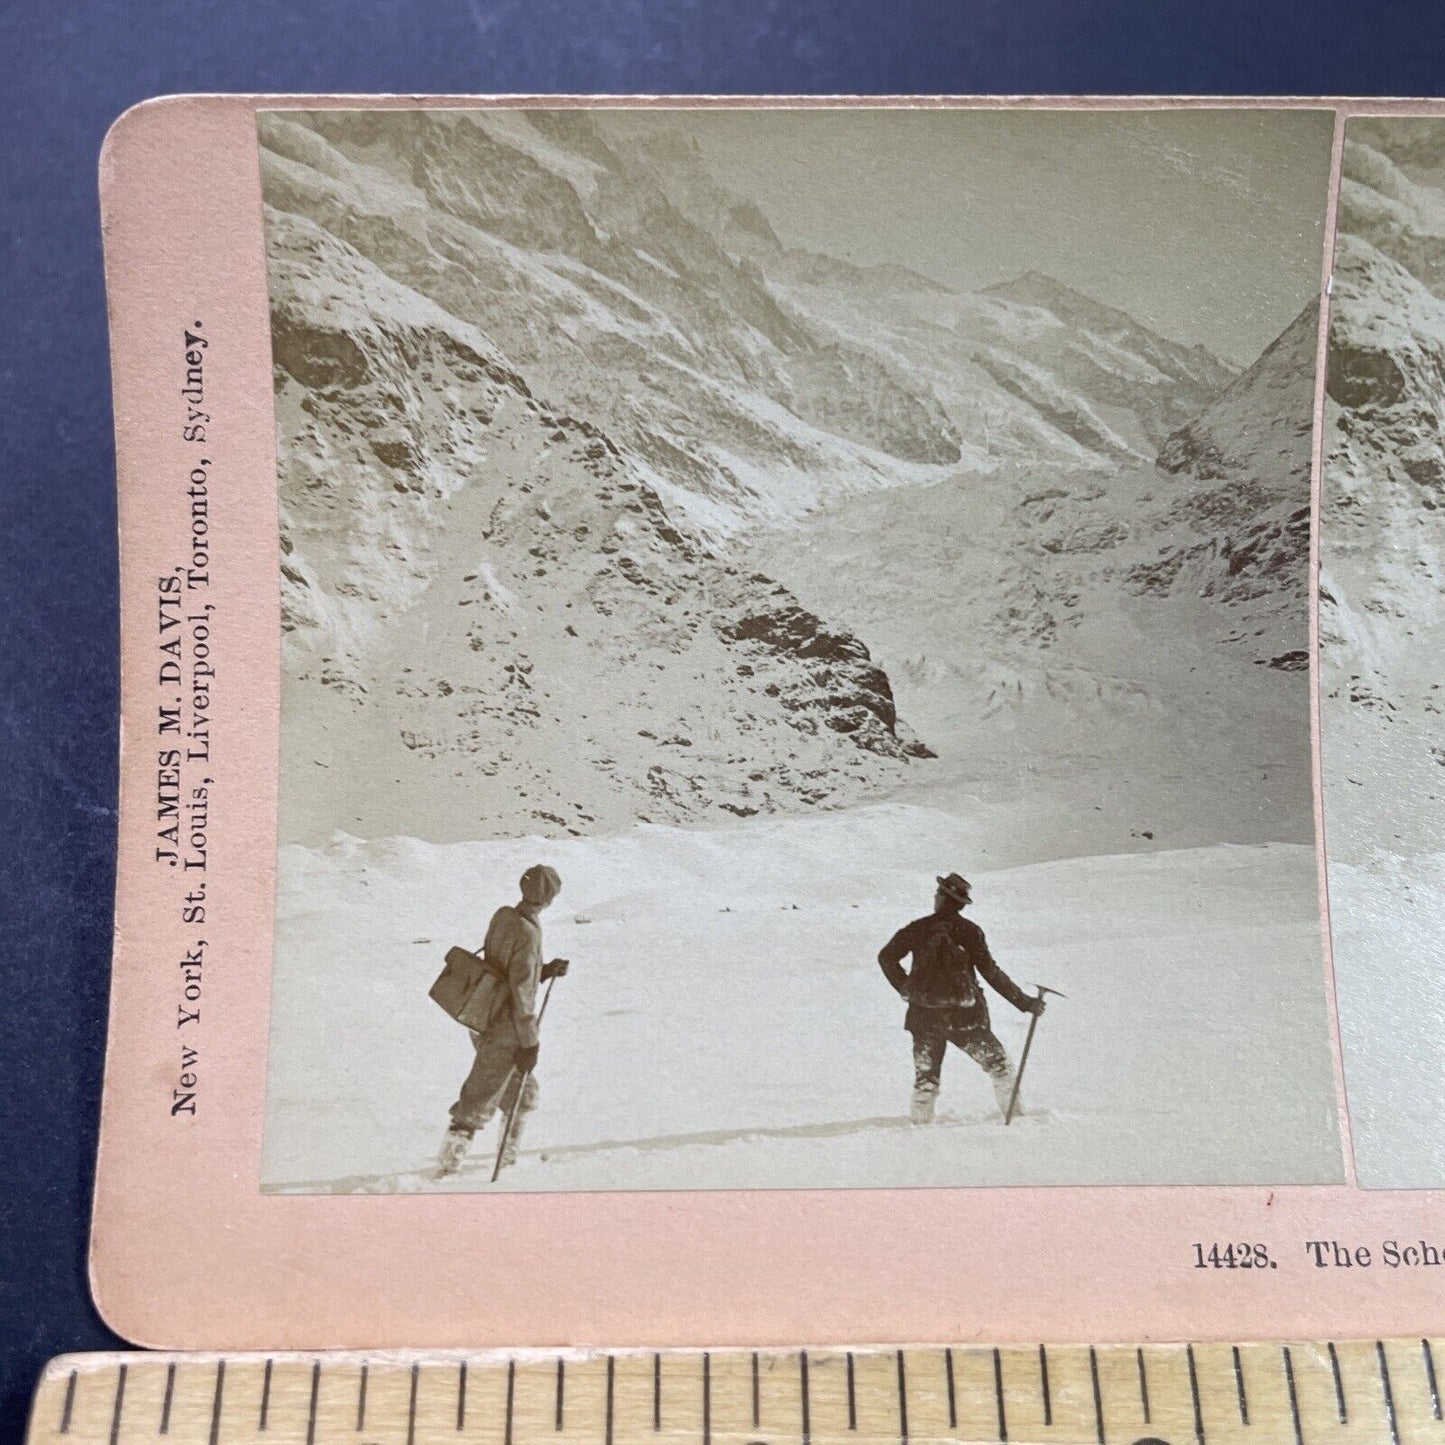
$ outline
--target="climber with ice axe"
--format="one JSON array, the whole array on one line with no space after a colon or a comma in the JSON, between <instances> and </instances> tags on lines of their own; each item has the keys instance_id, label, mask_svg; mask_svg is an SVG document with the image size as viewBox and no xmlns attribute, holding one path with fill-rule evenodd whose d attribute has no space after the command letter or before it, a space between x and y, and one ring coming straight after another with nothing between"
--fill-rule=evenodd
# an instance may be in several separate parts
<instances>
[{"instance_id":1,"label":"climber with ice axe","mask_svg":"<svg viewBox=\"0 0 1445 1445\"><path fill-rule=\"evenodd\" d=\"M913 1124L926 1125L933 1120L945 1050L950 1043L970 1056L991 1078L999 1110L1007 1122L1017 1107L1018 1084L1003 1048L991 1028L988 1009L979 976L1016 1008L1033 1016L1028 1040L1045 1006L1042 989L1032 998L1022 991L992 958L981 927L961 915L972 899L970 883L956 872L937 878L933 912L904 926L881 950L877 960L890 985L909 1003L903 1024L913 1040L914 1085L909 1116ZM913 967L905 972L901 961L911 953Z\"/></svg>"},{"instance_id":2,"label":"climber with ice axe","mask_svg":"<svg viewBox=\"0 0 1445 1445\"><path fill-rule=\"evenodd\" d=\"M561 878L551 866L537 865L527 869L520 879L521 901L495 911L480 954L458 947L448 951L445 970L432 989L431 997L469 1029L475 1052L471 1069L450 1112L450 1122L439 1156L435 1177L445 1177L458 1171L474 1136L501 1109L505 1124L492 1177L515 1162L526 1115L538 1105L538 1088L533 1074L539 1055L539 1025L555 979L566 975L570 964L563 958L543 964L540 916L560 892ZM538 985L547 982L541 1010L535 1009Z\"/></svg>"}]
</instances>

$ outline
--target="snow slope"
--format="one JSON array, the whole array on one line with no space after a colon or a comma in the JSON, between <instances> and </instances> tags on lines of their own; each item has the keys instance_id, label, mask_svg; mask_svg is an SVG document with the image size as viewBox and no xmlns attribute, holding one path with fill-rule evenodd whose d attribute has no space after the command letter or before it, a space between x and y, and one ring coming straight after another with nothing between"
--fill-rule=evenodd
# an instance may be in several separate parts
<instances>
[{"instance_id":1,"label":"snow slope","mask_svg":"<svg viewBox=\"0 0 1445 1445\"><path fill-rule=\"evenodd\" d=\"M1362 1183L1375 1188L1440 1188L1445 1182L1445 1151L1440 1138L1440 1119L1445 1116L1445 1077L1440 1044L1445 1031L1445 853L1405 857L1383 850L1367 862L1329 861L1330 907L1340 1028L1356 1165Z\"/></svg>"},{"instance_id":2,"label":"snow slope","mask_svg":"<svg viewBox=\"0 0 1445 1445\"><path fill-rule=\"evenodd\" d=\"M760 819L704 832L644 826L612 837L435 845L397 838L282 851L274 1023L264 1169L267 1190L359 1192L432 1189L427 1164L471 1054L466 1035L425 997L447 945L474 942L524 866L543 858L560 869L565 887L544 925L547 953L573 959L571 975L558 983L542 1030L541 1099L520 1164L496 1186L515 1190L1082 1183L1306 1183L1341 1179L1311 849L1281 844L1062 860L976 874L976 913L1000 962L1020 981L1062 989L1041 1023L1025 1082L1026 1115L1005 1131L982 1072L954 1053L945 1064L940 1125L920 1132L904 1124L912 1075L901 1005L876 968L875 952L899 925L927 910L939 861L973 857L982 840L977 826L935 810L893 804L807 818ZM436 1188L486 1189L495 1133L480 1136L469 1168ZM994 1022L1013 1057L1022 1045L1024 1017L995 999Z\"/></svg>"},{"instance_id":3,"label":"snow slope","mask_svg":"<svg viewBox=\"0 0 1445 1445\"><path fill-rule=\"evenodd\" d=\"M901 267L865 267L792 249L753 246L748 252L777 295L855 344L870 346L885 356L897 375L938 398L959 432L964 462L975 472L1022 464L1078 468L1152 459L1168 434L1205 407L1235 376L1231 368L1203 348L1162 338L1116 308L1107 307L1046 275L1033 272L973 294L955 292Z\"/></svg>"}]
</instances>

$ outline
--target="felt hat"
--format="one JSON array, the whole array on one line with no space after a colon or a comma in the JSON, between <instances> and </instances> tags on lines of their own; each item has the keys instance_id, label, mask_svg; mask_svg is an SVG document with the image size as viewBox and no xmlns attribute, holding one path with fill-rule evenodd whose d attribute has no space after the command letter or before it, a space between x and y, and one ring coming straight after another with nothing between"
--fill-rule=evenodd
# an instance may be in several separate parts
<instances>
[{"instance_id":1,"label":"felt hat","mask_svg":"<svg viewBox=\"0 0 1445 1445\"><path fill-rule=\"evenodd\" d=\"M971 902L971 884L959 874L955 872L935 879L939 888L950 897L961 904L966 905Z\"/></svg>"}]
</instances>

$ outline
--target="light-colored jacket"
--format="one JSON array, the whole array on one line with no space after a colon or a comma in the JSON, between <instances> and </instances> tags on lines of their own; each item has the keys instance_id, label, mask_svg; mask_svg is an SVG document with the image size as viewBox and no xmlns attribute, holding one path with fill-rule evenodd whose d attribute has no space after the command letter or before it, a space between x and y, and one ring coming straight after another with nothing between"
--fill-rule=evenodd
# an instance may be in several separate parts
<instances>
[{"instance_id":1,"label":"light-colored jacket","mask_svg":"<svg viewBox=\"0 0 1445 1445\"><path fill-rule=\"evenodd\" d=\"M540 924L512 906L502 906L493 916L487 932L484 949L487 960L501 967L506 973L510 995L510 1008L500 1010L496 1023L508 1018L514 1024L519 1047L533 1047L539 1042L536 1014L536 995L542 967L542 937Z\"/></svg>"}]
</instances>

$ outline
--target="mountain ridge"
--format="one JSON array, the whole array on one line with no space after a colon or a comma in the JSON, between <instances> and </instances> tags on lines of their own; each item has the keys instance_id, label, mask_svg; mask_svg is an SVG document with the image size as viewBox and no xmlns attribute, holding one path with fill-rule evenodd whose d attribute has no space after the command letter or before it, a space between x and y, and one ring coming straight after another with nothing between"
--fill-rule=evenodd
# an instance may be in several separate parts
<instances>
[{"instance_id":1,"label":"mountain ridge","mask_svg":"<svg viewBox=\"0 0 1445 1445\"><path fill-rule=\"evenodd\" d=\"M1040 308L956 293L895 267L868 267L776 246L741 200L710 181L695 143L674 139L637 143L639 120L564 112L475 112L357 118L341 111L262 116L262 163L269 205L305 215L453 314L479 323L500 356L542 394L598 423L647 467L688 526L715 537L799 515L831 497L1023 462L1102 466L1152 456L1165 436L1204 405L1233 372L1135 325L1127 343L1085 335L1064 316L1039 330Z\"/></svg>"}]
</instances>

